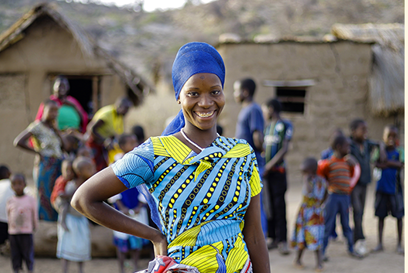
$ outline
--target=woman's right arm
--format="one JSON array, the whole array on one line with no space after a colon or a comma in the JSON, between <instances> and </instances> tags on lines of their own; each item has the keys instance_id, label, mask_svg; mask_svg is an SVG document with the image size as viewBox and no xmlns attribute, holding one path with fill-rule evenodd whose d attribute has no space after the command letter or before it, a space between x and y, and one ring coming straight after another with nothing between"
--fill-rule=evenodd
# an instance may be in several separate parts
<instances>
[{"instance_id":1,"label":"woman's right arm","mask_svg":"<svg viewBox=\"0 0 408 273\"><path fill-rule=\"evenodd\" d=\"M25 150L30 152L35 153L41 156L40 152L37 151L33 148L27 144L29 139L33 134L26 129L23 131L14 139L13 144L16 147L20 147Z\"/></svg>"},{"instance_id":2,"label":"woman's right arm","mask_svg":"<svg viewBox=\"0 0 408 273\"><path fill-rule=\"evenodd\" d=\"M108 228L139 237L150 240L154 246L155 255L167 255L167 241L164 235L158 230L138 222L128 217L110 206L103 201L106 200L112 196L124 191L128 188L117 178L111 167L109 167L97 173L80 186L76 191L72 199L71 204L75 209L93 221Z\"/></svg>"}]
</instances>

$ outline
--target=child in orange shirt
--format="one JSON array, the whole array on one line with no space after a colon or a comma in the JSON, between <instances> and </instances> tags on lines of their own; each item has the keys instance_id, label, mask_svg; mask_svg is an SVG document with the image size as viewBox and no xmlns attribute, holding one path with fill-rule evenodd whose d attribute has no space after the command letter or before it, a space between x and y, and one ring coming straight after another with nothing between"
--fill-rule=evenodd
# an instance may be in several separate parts
<instances>
[{"instance_id":1,"label":"child in orange shirt","mask_svg":"<svg viewBox=\"0 0 408 273\"><path fill-rule=\"evenodd\" d=\"M357 163L349 156L350 148L349 139L343 135L339 135L332 140L332 147L334 151L333 156L329 159L321 161L319 163L318 173L328 181L328 193L329 193L325 207L325 228L323 244L323 260L327 261L328 259L325 253L328 244L328 240L334 226L337 214L340 213L340 217L344 236L347 240L348 244L348 251L351 256L357 258L362 258L362 255L354 251L353 246L353 235L349 223L350 191L351 193L352 187L351 183L354 173L355 166Z\"/></svg>"}]
</instances>

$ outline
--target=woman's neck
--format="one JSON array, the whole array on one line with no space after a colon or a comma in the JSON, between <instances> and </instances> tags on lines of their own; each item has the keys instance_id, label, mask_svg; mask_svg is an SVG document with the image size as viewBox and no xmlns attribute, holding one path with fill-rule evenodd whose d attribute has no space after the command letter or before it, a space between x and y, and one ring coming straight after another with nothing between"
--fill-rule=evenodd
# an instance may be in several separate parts
<instances>
[{"instance_id":1,"label":"woman's neck","mask_svg":"<svg viewBox=\"0 0 408 273\"><path fill-rule=\"evenodd\" d=\"M211 145L218 135L216 130L216 126L215 126L208 130L201 130L198 128L192 125L186 124L186 126L182 129L185 135L188 139L187 139L180 133L175 134L175 136L185 144L191 148L195 151L198 149L192 144L189 142L191 141L193 142L203 149Z\"/></svg>"}]
</instances>

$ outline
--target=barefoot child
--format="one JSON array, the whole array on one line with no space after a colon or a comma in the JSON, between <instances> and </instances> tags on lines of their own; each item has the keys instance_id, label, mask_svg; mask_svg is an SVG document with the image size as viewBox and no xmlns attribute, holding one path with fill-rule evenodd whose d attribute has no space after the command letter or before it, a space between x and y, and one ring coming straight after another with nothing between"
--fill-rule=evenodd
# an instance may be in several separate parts
<instances>
[{"instance_id":1,"label":"barefoot child","mask_svg":"<svg viewBox=\"0 0 408 273\"><path fill-rule=\"evenodd\" d=\"M24 189L26 186L25 178L23 174L13 174L10 179L12 188L15 193L16 194L7 201L7 212L9 224L9 235L13 272L18 273L22 268L22 262L25 261L28 272L32 273L34 265L34 248L33 233L36 229L38 225L38 214L36 202L34 198L24 193Z\"/></svg>"},{"instance_id":2,"label":"barefoot child","mask_svg":"<svg viewBox=\"0 0 408 273\"><path fill-rule=\"evenodd\" d=\"M404 163L400 161L400 153L396 148L396 144L398 140L398 130L395 126L391 125L385 127L384 131L383 140L385 144L386 160L384 161L378 160L375 167L382 169L380 178L377 183L375 201L375 216L377 216L379 220L378 225L378 245L374 248L373 252L383 251L383 243L382 241L385 217L390 214L397 219L397 251L400 255L404 253L401 243L402 239L402 218L404 215L404 207L401 183L399 173L404 164Z\"/></svg>"},{"instance_id":3,"label":"barefoot child","mask_svg":"<svg viewBox=\"0 0 408 273\"><path fill-rule=\"evenodd\" d=\"M80 214L70 206L66 216L66 223L67 229L63 229L62 225L58 225L58 233L57 256L58 258L62 259L62 267L64 273L68 272L68 265L69 261L78 262L79 273L83 273L83 262L91 259L90 258L91 247L90 236L89 223L87 218ZM73 161L73 169L77 177L68 182L65 188L65 194L68 196L72 196L78 187L95 173L95 165L91 158L79 157Z\"/></svg>"},{"instance_id":4,"label":"barefoot child","mask_svg":"<svg viewBox=\"0 0 408 273\"><path fill-rule=\"evenodd\" d=\"M319 272L323 270L321 250L323 245L324 227L324 223L322 203L323 203L327 194L326 189L326 181L320 176L316 174L318 165L316 159L309 157L304 160L301 166L303 185L303 198L296 221L292 239L292 247L296 247L298 252L295 262L295 266L299 268L303 268L301 260L304 249L314 250L316 254L316 271Z\"/></svg>"},{"instance_id":5,"label":"barefoot child","mask_svg":"<svg viewBox=\"0 0 408 273\"><path fill-rule=\"evenodd\" d=\"M330 159L324 160L319 162L318 173L324 177L328 182L328 196L325 208L325 229L322 253L324 262L328 260L327 256L325 256L325 251L327 247L329 237L332 232L336 218L336 216L339 212L344 236L347 240L348 244L348 251L351 256L357 258L362 258L362 255L354 251L353 242L353 235L349 223L350 193L352 189L352 178L354 177L355 167L356 164L351 162L349 153L350 149L349 139L342 135L338 135L332 142L332 146L334 153Z\"/></svg>"},{"instance_id":6,"label":"barefoot child","mask_svg":"<svg viewBox=\"0 0 408 273\"><path fill-rule=\"evenodd\" d=\"M69 206L70 196L65 193L65 188L68 182L75 178L74 172L72 166L72 161L68 160L63 160L61 169L62 175L56 180L51 196L51 203L56 210L59 214L58 221L62 228L68 230L66 223L66 216L69 210Z\"/></svg>"}]
</instances>

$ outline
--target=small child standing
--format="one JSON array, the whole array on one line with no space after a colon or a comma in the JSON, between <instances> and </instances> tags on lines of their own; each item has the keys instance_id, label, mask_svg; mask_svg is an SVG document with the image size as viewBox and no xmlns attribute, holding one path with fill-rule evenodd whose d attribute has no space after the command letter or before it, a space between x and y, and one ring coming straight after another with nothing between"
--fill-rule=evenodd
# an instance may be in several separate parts
<instances>
[{"instance_id":1,"label":"small child standing","mask_svg":"<svg viewBox=\"0 0 408 273\"><path fill-rule=\"evenodd\" d=\"M146 207L146 201L136 188L131 188L110 198L109 200L114 206L118 210L132 218L144 224L148 225L148 219ZM113 242L117 250L117 255L120 273L124 273L126 269L124 265L127 253L130 253L135 271L137 271L137 264L139 259L140 251L143 247L144 239L117 231L113 231ZM115 155L115 161L120 159L125 154L133 150L138 144L135 135L131 134L122 134L117 141L122 152Z\"/></svg>"},{"instance_id":2,"label":"small child standing","mask_svg":"<svg viewBox=\"0 0 408 273\"><path fill-rule=\"evenodd\" d=\"M79 273L83 273L83 262L91 259L91 242L89 224L88 219L70 206L66 216L66 229L62 227L61 223L58 224L58 234L57 255L62 261L63 272L67 273L68 269L69 261L78 262ZM65 196L72 196L78 187L96 172L96 168L91 158L79 157L73 161L73 169L76 175L74 179L68 182L65 188Z\"/></svg>"},{"instance_id":3,"label":"small child standing","mask_svg":"<svg viewBox=\"0 0 408 273\"><path fill-rule=\"evenodd\" d=\"M327 195L326 186L326 182L323 177L316 175L318 164L316 159L309 157L304 160L301 166L303 185L303 198L296 221L291 244L292 246L297 248L298 253L295 262L295 266L302 269L304 264L300 263L304 248L315 251L316 255L316 272L320 272L323 270L321 250L323 245L324 229L325 231L322 205Z\"/></svg>"},{"instance_id":4,"label":"small child standing","mask_svg":"<svg viewBox=\"0 0 408 273\"><path fill-rule=\"evenodd\" d=\"M58 177L55 183L50 199L52 204L54 208L59 214L58 221L62 228L68 230L66 223L66 216L68 212L69 208L69 201L71 196L65 194L65 188L68 182L75 178L74 172L72 166L72 161L67 159L62 162L61 171L62 175Z\"/></svg>"},{"instance_id":5,"label":"small child standing","mask_svg":"<svg viewBox=\"0 0 408 273\"><path fill-rule=\"evenodd\" d=\"M332 233L337 214L340 213L340 218L344 236L347 240L348 244L348 251L351 256L357 258L362 258L362 255L354 251L353 244L353 235L349 223L350 193L352 189L351 183L351 179L354 175L355 163L351 163L352 160L346 160L346 155L349 155L350 148L349 139L342 135L339 135L332 140L332 147L334 151L333 155L330 159L319 161L318 173L328 181L328 193L329 193L325 207L325 229L322 254L323 254L323 261L327 261L329 259L325 255L329 237Z\"/></svg>"},{"instance_id":6,"label":"small child standing","mask_svg":"<svg viewBox=\"0 0 408 273\"><path fill-rule=\"evenodd\" d=\"M400 254L405 254L401 244L402 238L402 219L404 215L404 203L400 178L399 173L404 164L404 163L400 161L400 154L396 147L396 143L398 142L398 130L394 125L385 126L383 138L385 145L386 160L381 162L380 158L376 163L376 167L382 169L380 178L377 183L375 201L375 216L377 216L379 220L378 225L378 245L373 250L373 252L378 252L383 251L383 243L382 239L383 235L385 217L390 214L397 219L397 252Z\"/></svg>"},{"instance_id":7,"label":"small child standing","mask_svg":"<svg viewBox=\"0 0 408 273\"><path fill-rule=\"evenodd\" d=\"M33 233L36 229L38 225L38 213L36 201L34 198L24 193L24 189L26 186L25 178L23 174L13 174L10 179L12 188L15 193L16 194L7 201L7 212L9 224L9 230L8 228L9 235L11 254L12 265L14 273L18 273L22 268L22 262L25 261L28 272L33 272L34 266L34 250Z\"/></svg>"}]
</instances>

